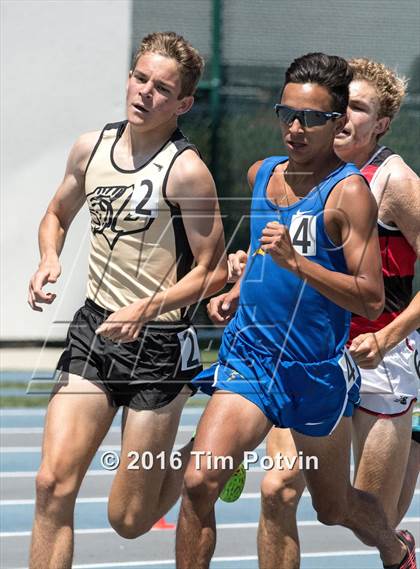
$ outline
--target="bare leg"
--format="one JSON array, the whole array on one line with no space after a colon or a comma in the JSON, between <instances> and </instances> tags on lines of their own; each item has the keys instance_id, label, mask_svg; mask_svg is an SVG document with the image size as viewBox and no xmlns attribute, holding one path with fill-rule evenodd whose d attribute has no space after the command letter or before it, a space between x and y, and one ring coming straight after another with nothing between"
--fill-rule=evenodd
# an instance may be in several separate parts
<instances>
[{"instance_id":1,"label":"bare leg","mask_svg":"<svg viewBox=\"0 0 420 569\"><path fill-rule=\"evenodd\" d=\"M218 391L211 399L200 421L193 451L195 453L202 452L201 460L197 455L192 456L187 469L182 501L177 530L176 555L178 569L208 569L215 548L216 536L214 505L220 493L231 474L242 461L244 451L252 451L263 439L272 426L259 408L239 395ZM214 467L215 457L232 457L231 465L226 462L225 467Z\"/></svg>"},{"instance_id":2,"label":"bare leg","mask_svg":"<svg viewBox=\"0 0 420 569\"><path fill-rule=\"evenodd\" d=\"M110 496L108 512L110 522L118 534L128 539L135 538L149 531L156 521L160 519L175 503L180 496L184 473L189 459L193 443L188 443L180 452L180 456L171 463L171 455L183 407L190 394L189 388L185 387L181 393L165 407L151 411L138 411L127 409L123 433L121 462L113 483Z\"/></svg>"},{"instance_id":3,"label":"bare leg","mask_svg":"<svg viewBox=\"0 0 420 569\"><path fill-rule=\"evenodd\" d=\"M50 401L47 412L44 435L41 466L36 479L36 504L30 558L30 569L70 569L72 564L73 548L73 520L75 500L82 480L95 453L108 430L117 410L111 407L104 392L92 383L80 377L63 373L61 377L60 386Z\"/></svg>"},{"instance_id":4,"label":"bare leg","mask_svg":"<svg viewBox=\"0 0 420 569\"><path fill-rule=\"evenodd\" d=\"M410 411L401 416L385 419L367 413L361 410L356 410L353 417L353 445L355 457L355 488L368 492L376 496L385 512L389 524L393 527L397 526L398 510L398 500L402 490L403 479L401 473L406 471L411 439L411 415Z\"/></svg>"},{"instance_id":5,"label":"bare leg","mask_svg":"<svg viewBox=\"0 0 420 569\"><path fill-rule=\"evenodd\" d=\"M296 462L293 470L270 470L265 474L261 487L261 512L258 531L258 553L260 569L298 569L300 565L300 551L296 515L297 507L305 486L304 478ZM279 453L284 457L289 457L290 461L297 456L297 450L290 430L273 428L270 432L267 441L267 454L273 457Z\"/></svg>"},{"instance_id":6,"label":"bare leg","mask_svg":"<svg viewBox=\"0 0 420 569\"><path fill-rule=\"evenodd\" d=\"M398 509L398 515L396 521L396 525L398 525L404 517L411 503L414 493L420 469L420 443L413 440L412 439L408 463L400 497L399 496Z\"/></svg>"},{"instance_id":7,"label":"bare leg","mask_svg":"<svg viewBox=\"0 0 420 569\"><path fill-rule=\"evenodd\" d=\"M302 451L304 456L318 456L319 468L304 471L305 478L312 497L313 506L317 512L319 521L327 525L341 525L352 530L362 542L367 545L377 547L384 565L392 565L400 563L408 551L387 522L385 514L379 502L375 496L352 487L350 483L350 454L351 418L343 418L333 433L327 437L309 437L293 431L294 440L298 451Z\"/></svg>"}]
</instances>

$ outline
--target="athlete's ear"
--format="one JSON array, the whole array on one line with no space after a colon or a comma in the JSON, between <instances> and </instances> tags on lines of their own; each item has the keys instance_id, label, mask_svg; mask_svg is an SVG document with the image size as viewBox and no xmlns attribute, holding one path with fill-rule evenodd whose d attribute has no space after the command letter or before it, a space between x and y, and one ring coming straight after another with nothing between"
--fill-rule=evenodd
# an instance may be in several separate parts
<instances>
[{"instance_id":1,"label":"athlete's ear","mask_svg":"<svg viewBox=\"0 0 420 569\"><path fill-rule=\"evenodd\" d=\"M129 86L129 82L133 74L133 71L131 70L130 69L126 84L126 91L128 91Z\"/></svg>"},{"instance_id":2,"label":"athlete's ear","mask_svg":"<svg viewBox=\"0 0 420 569\"><path fill-rule=\"evenodd\" d=\"M383 117L379 119L378 119L376 123L375 130L375 134L379 136L379 135L383 135L389 128L390 124L390 117Z\"/></svg>"},{"instance_id":3,"label":"athlete's ear","mask_svg":"<svg viewBox=\"0 0 420 569\"><path fill-rule=\"evenodd\" d=\"M176 112L176 115L179 116L186 113L190 110L193 105L194 101L194 97L192 96L187 96L180 100L180 103Z\"/></svg>"}]
</instances>

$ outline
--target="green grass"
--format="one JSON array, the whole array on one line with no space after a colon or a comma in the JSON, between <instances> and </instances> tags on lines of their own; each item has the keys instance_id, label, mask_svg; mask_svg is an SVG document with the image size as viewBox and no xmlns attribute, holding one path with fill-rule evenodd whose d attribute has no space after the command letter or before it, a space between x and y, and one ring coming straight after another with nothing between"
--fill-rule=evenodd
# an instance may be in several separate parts
<instances>
[{"instance_id":1,"label":"green grass","mask_svg":"<svg viewBox=\"0 0 420 569\"><path fill-rule=\"evenodd\" d=\"M12 389L24 391L28 391L33 394L39 394L50 393L51 387L56 383L52 380L44 380L40 381L32 380L29 386L29 382L25 382L21 381L18 382L5 380L0 382L0 390L7 389Z\"/></svg>"},{"instance_id":2,"label":"green grass","mask_svg":"<svg viewBox=\"0 0 420 569\"><path fill-rule=\"evenodd\" d=\"M204 367L208 367L209 365L213 363L217 360L218 350L210 350L208 351L201 351L201 356Z\"/></svg>"},{"instance_id":3,"label":"green grass","mask_svg":"<svg viewBox=\"0 0 420 569\"><path fill-rule=\"evenodd\" d=\"M0 408L40 408L44 408L47 406L49 399L49 395L45 395L41 396L37 395L26 394L21 396L0 396ZM191 397L186 404L187 407L204 407L208 399L206 397Z\"/></svg>"},{"instance_id":4,"label":"green grass","mask_svg":"<svg viewBox=\"0 0 420 569\"><path fill-rule=\"evenodd\" d=\"M14 408L18 407L31 408L42 408L47 406L49 398L49 396L43 396L24 395L20 396L0 396L0 408Z\"/></svg>"},{"instance_id":5,"label":"green grass","mask_svg":"<svg viewBox=\"0 0 420 569\"><path fill-rule=\"evenodd\" d=\"M49 380L38 381L34 380L30 384L25 382L9 380L7 378L0 382L0 393L4 390L17 390L23 393L20 395L8 395L7 391L0 395L0 408L11 407L47 407L51 389L54 383ZM211 350L207 351L203 350L201 354L204 367L207 367L217 359L217 350ZM192 407L200 407L204 405L206 401L203 397L192 397L187 401L187 406ZM25 392L29 389L29 392Z\"/></svg>"}]
</instances>

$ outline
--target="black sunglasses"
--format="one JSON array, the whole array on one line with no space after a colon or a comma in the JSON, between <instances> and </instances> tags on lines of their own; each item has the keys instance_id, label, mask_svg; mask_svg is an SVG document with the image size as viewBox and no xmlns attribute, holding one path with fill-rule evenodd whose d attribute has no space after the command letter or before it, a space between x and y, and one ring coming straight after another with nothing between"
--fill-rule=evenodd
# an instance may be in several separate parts
<instances>
[{"instance_id":1,"label":"black sunglasses","mask_svg":"<svg viewBox=\"0 0 420 569\"><path fill-rule=\"evenodd\" d=\"M321 111L308 109L304 110L299 110L286 106L287 105L275 104L274 109L278 118L283 122L289 125L297 118L302 127L311 127L325 125L328 120L341 117L344 114L336 112L323 112Z\"/></svg>"}]
</instances>

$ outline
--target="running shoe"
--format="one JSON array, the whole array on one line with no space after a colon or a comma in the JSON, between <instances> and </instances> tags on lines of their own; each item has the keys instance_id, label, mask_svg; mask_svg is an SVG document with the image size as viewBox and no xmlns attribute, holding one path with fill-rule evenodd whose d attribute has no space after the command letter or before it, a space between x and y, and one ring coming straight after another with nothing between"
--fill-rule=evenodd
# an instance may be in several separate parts
<instances>
[{"instance_id":1,"label":"running shoe","mask_svg":"<svg viewBox=\"0 0 420 569\"><path fill-rule=\"evenodd\" d=\"M219 497L223 501L229 503L234 502L239 499L245 485L246 477L246 472L245 468L242 463L232 475L225 485Z\"/></svg>"},{"instance_id":2,"label":"running shoe","mask_svg":"<svg viewBox=\"0 0 420 569\"><path fill-rule=\"evenodd\" d=\"M407 552L405 556L399 565L384 566L385 569L417 569L416 559L415 552L415 541L413 535L409 531L405 530L400 530L396 532L400 540L405 544L407 548Z\"/></svg>"}]
</instances>

